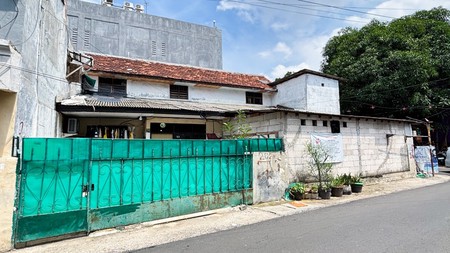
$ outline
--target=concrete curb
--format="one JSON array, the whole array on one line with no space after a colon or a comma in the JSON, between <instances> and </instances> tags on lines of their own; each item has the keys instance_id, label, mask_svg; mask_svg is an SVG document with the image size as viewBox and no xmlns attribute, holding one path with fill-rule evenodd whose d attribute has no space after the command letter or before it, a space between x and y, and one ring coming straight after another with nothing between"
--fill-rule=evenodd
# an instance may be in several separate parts
<instances>
[{"instance_id":1,"label":"concrete curb","mask_svg":"<svg viewBox=\"0 0 450 253\"><path fill-rule=\"evenodd\" d=\"M231 208L226 208L194 214L187 215L112 229L104 230L93 233L89 236L51 243L13 251L24 252L94 252L121 252L135 250L159 245L202 235L234 228L294 214L311 211L326 207L343 204L363 199L385 195L406 190L424 187L450 181L450 175L439 175L435 177L422 179L413 177L390 180L379 179L377 183L365 185L362 193L345 196L328 200L308 200L302 201L306 206L296 207L287 201L277 201L249 206L239 206Z\"/></svg>"}]
</instances>

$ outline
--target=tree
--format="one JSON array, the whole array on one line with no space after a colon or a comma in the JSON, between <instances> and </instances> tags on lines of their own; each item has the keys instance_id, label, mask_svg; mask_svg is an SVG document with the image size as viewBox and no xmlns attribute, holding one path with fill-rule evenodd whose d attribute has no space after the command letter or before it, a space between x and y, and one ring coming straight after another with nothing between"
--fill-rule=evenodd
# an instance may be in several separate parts
<instances>
[{"instance_id":1,"label":"tree","mask_svg":"<svg viewBox=\"0 0 450 253\"><path fill-rule=\"evenodd\" d=\"M310 170L311 175L319 182L319 189L325 190L330 188L330 182L332 178L332 166L334 165L327 160L330 158L330 152L326 147L319 143L313 144L315 143L308 142L306 145L306 149L308 156L308 166Z\"/></svg>"},{"instance_id":2,"label":"tree","mask_svg":"<svg viewBox=\"0 0 450 253\"><path fill-rule=\"evenodd\" d=\"M289 76L295 73L291 71L290 71L286 72L286 74L281 78L276 78L275 81L277 81Z\"/></svg>"},{"instance_id":3,"label":"tree","mask_svg":"<svg viewBox=\"0 0 450 253\"><path fill-rule=\"evenodd\" d=\"M238 110L236 115L233 119L223 123L223 129L224 133L228 133L227 138L236 139L243 139L248 137L252 129L250 125L247 122L247 118L246 114L242 110Z\"/></svg>"},{"instance_id":4,"label":"tree","mask_svg":"<svg viewBox=\"0 0 450 253\"><path fill-rule=\"evenodd\" d=\"M395 117L411 116L417 118L422 118L438 113L450 105L450 92L448 88L450 83L450 11L440 7L427 11L423 11L388 22L380 22L375 20L360 29L348 28L341 30L339 34L328 41L324 49L322 67L324 73L336 75L346 79L345 83L341 86L341 109L343 113L350 114Z\"/></svg>"}]
</instances>

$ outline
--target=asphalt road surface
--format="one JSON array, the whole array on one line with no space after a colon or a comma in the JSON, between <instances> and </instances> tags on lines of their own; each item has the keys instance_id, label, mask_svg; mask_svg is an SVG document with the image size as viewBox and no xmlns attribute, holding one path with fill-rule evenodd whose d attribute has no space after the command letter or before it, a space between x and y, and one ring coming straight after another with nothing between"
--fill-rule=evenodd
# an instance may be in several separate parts
<instances>
[{"instance_id":1,"label":"asphalt road surface","mask_svg":"<svg viewBox=\"0 0 450 253\"><path fill-rule=\"evenodd\" d=\"M356 252L450 252L450 183L436 185L353 202L289 216L238 228L153 247L136 251L140 253L173 252L217 253L224 252Z\"/></svg>"}]
</instances>

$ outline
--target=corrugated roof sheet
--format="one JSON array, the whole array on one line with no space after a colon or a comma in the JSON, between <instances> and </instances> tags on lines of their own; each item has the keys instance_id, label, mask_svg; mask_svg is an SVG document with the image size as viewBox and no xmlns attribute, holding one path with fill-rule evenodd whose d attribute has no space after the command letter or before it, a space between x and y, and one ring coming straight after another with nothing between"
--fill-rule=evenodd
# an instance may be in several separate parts
<instances>
[{"instance_id":1,"label":"corrugated roof sheet","mask_svg":"<svg viewBox=\"0 0 450 253\"><path fill-rule=\"evenodd\" d=\"M72 98L63 100L60 105L67 106L80 106L99 107L122 108L139 108L154 109L177 110L200 111L217 112L221 113L228 112L233 112L238 110L255 111L265 111L273 109L275 107L270 107L259 105L246 105L224 104L210 103L178 100L158 99L148 99L126 98L103 97L99 96L77 96Z\"/></svg>"},{"instance_id":2,"label":"corrugated roof sheet","mask_svg":"<svg viewBox=\"0 0 450 253\"><path fill-rule=\"evenodd\" d=\"M134 75L144 77L178 81L182 81L222 86L246 88L267 89L272 89L269 85L270 81L265 77L261 75L256 75L228 72L220 70L209 69L197 67L144 60L127 58L114 56L102 55L88 53L94 60L94 66L90 69L93 71L99 71L119 74Z\"/></svg>"}]
</instances>

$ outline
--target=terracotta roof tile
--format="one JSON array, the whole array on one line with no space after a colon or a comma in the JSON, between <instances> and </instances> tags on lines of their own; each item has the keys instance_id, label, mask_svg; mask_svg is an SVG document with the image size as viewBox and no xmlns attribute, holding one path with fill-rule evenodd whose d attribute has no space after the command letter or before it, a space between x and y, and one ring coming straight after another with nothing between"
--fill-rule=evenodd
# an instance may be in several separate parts
<instances>
[{"instance_id":1,"label":"terracotta roof tile","mask_svg":"<svg viewBox=\"0 0 450 253\"><path fill-rule=\"evenodd\" d=\"M218 70L209 69L184 65L179 65L145 60L125 58L114 56L100 55L89 53L88 55L94 58L94 66L90 69L93 71L97 71L121 74L141 76L145 77L177 81L181 81L221 86L262 89L271 88L269 85L270 81L266 78L264 76L229 72Z\"/></svg>"}]
</instances>

